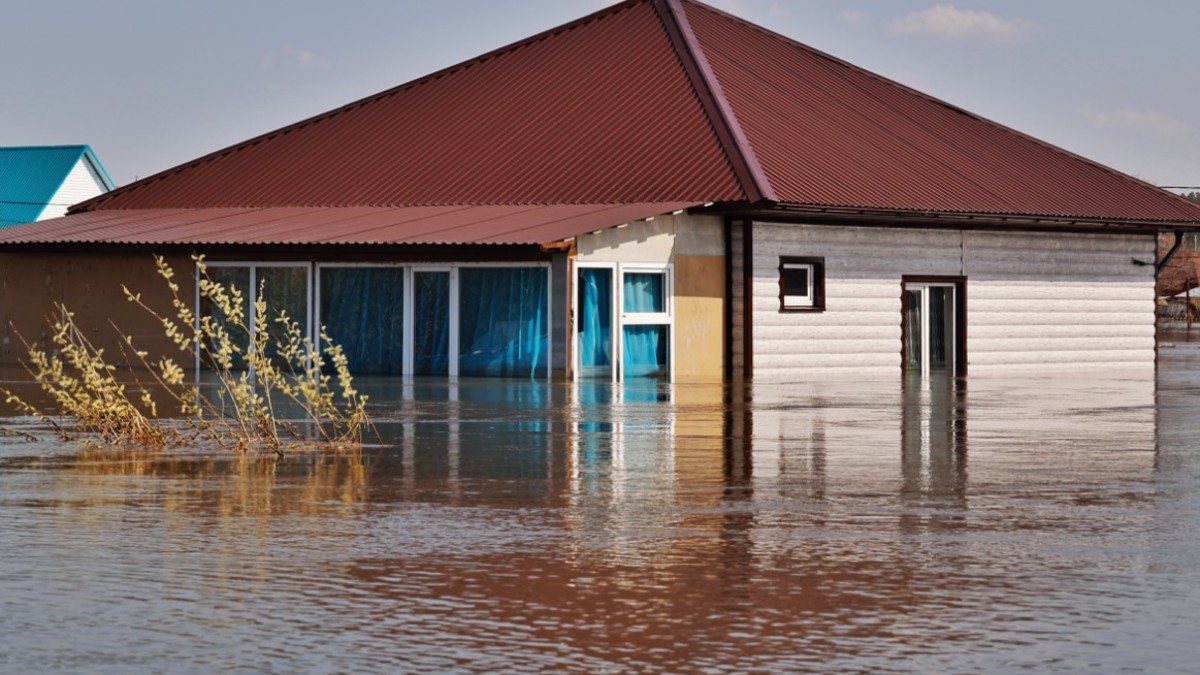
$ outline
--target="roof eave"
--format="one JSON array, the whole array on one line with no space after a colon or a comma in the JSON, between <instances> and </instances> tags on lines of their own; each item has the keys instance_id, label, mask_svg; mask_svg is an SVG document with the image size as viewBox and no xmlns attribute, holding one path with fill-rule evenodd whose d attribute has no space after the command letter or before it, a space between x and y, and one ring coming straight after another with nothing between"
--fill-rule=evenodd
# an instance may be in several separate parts
<instances>
[{"instance_id":1,"label":"roof eave","mask_svg":"<svg viewBox=\"0 0 1200 675\"><path fill-rule=\"evenodd\" d=\"M1200 231L1200 221L1176 221L1114 217L983 213L944 211L924 211L783 203L762 203L728 202L705 207L702 212L717 214L732 218L748 218L817 224L1007 230L1060 230L1139 231Z\"/></svg>"}]
</instances>

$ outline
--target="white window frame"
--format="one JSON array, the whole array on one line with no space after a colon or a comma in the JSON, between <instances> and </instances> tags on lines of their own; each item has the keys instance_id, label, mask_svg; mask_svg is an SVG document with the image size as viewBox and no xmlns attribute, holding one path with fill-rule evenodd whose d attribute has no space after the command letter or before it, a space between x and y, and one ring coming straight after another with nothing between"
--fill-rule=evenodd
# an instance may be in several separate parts
<instances>
[{"instance_id":1,"label":"white window frame","mask_svg":"<svg viewBox=\"0 0 1200 675\"><path fill-rule=\"evenodd\" d=\"M790 309L811 308L815 307L815 286L816 276L814 263L785 263L780 266L781 271L794 270L803 270L807 278L806 286L808 290L807 295L783 295L783 309Z\"/></svg>"},{"instance_id":2,"label":"white window frame","mask_svg":"<svg viewBox=\"0 0 1200 675\"><path fill-rule=\"evenodd\" d=\"M572 317L571 334L573 379L580 380L581 356L578 343L579 335L580 308L578 302L579 291L578 282L580 269L605 269L611 271L613 286L613 296L610 303L610 333L616 333L620 325L620 307L617 303L617 287L620 283L617 263L605 262L577 262L574 266L571 299ZM616 382L619 378L621 354L618 349L618 337L614 334L610 334L610 345L612 350L610 367L611 381Z\"/></svg>"},{"instance_id":3,"label":"white window frame","mask_svg":"<svg viewBox=\"0 0 1200 675\"><path fill-rule=\"evenodd\" d=\"M259 319L254 305L259 288L257 273L257 268L304 268L306 280L306 304L307 322L302 328L303 335L309 339L311 344L316 344L313 337L314 315L314 272L312 263L305 261L256 261L252 260L234 261L213 261L205 260L203 264L206 269L226 267L245 267L249 269L250 276L249 281L250 297L245 298L249 311L249 322L248 329L252 337L256 331ZM199 330L201 317L200 270L198 265L194 272L196 284L195 299L195 329ZM195 371L198 375L201 371L201 350L197 347L194 362Z\"/></svg>"},{"instance_id":4,"label":"white window frame","mask_svg":"<svg viewBox=\"0 0 1200 675\"><path fill-rule=\"evenodd\" d=\"M636 263L592 262L575 262L571 275L577 286L579 268L609 269L613 271L612 325L614 334L611 338L613 350L612 382L624 381L624 327L634 325L660 325L668 327L668 338L669 374L667 381L671 383L675 382L676 362L674 308L674 286L673 263ZM664 275L664 312L626 312L624 308L624 276L629 273L655 273ZM571 298L572 316L570 341L573 346L573 379L580 380L580 360L578 346L579 319L578 292L577 287Z\"/></svg>"},{"instance_id":5,"label":"white window frame","mask_svg":"<svg viewBox=\"0 0 1200 675\"><path fill-rule=\"evenodd\" d=\"M325 268L378 267L399 268L404 269L404 292L402 373L401 377L411 380L413 376L414 312L414 273L419 272L450 272L450 308L448 337L449 345L448 379L457 380L459 376L460 325L459 320L460 304L459 271L466 268L530 268L545 269L547 276L547 304L546 327L547 347L546 358L547 368L546 379L551 380L553 371L553 291L554 287L553 268L550 262L526 261L429 263L347 262L315 262L317 273L315 285L317 296L316 309L320 310L320 269ZM319 315L314 315L310 309L314 327L319 326Z\"/></svg>"}]
</instances>

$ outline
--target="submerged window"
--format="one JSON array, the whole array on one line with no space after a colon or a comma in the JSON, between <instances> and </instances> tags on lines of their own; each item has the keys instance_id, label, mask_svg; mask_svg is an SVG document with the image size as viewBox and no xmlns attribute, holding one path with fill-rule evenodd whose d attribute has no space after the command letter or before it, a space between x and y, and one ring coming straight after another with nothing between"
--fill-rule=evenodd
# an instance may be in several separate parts
<instances>
[{"instance_id":1,"label":"submerged window","mask_svg":"<svg viewBox=\"0 0 1200 675\"><path fill-rule=\"evenodd\" d=\"M670 265L652 269L631 265L621 265L622 293L621 335L622 377L627 381L637 378L671 379L672 288Z\"/></svg>"},{"instance_id":2,"label":"submerged window","mask_svg":"<svg viewBox=\"0 0 1200 675\"><path fill-rule=\"evenodd\" d=\"M334 342L342 347L350 369L353 373L394 375L403 373L405 269L401 267L362 266L358 267L321 267L320 272L320 323Z\"/></svg>"},{"instance_id":3,"label":"submerged window","mask_svg":"<svg viewBox=\"0 0 1200 675\"><path fill-rule=\"evenodd\" d=\"M286 327L277 320L283 315L298 324L304 337L310 335L309 296L309 265L282 264L208 263L207 272L209 279L224 286L231 294L234 290L240 296L241 312L240 320L235 320L208 298L202 296L199 309L200 316L212 317L214 321L225 329L238 351L233 356L233 367L240 370L247 367L246 354L253 333L266 330L271 338L267 340L268 355L281 367L289 365L275 358L275 350L286 340ZM261 292L266 311L261 317L256 311L254 305ZM199 365L204 368L213 368L214 364L202 358Z\"/></svg>"},{"instance_id":4,"label":"submerged window","mask_svg":"<svg viewBox=\"0 0 1200 675\"><path fill-rule=\"evenodd\" d=\"M521 267L461 267L459 273L459 373L468 376L545 377L548 373L548 269Z\"/></svg>"},{"instance_id":5,"label":"submerged window","mask_svg":"<svg viewBox=\"0 0 1200 675\"><path fill-rule=\"evenodd\" d=\"M780 311L819 311L825 309L824 286L824 259L781 256L779 265Z\"/></svg>"},{"instance_id":6,"label":"submerged window","mask_svg":"<svg viewBox=\"0 0 1200 675\"><path fill-rule=\"evenodd\" d=\"M251 333L267 330L274 344L284 337L285 327L276 320L282 312L299 325L304 336L318 337L321 327L345 353L351 372L358 374L451 377L462 376L549 377L550 362L550 269L548 264L409 266L382 264L238 263L209 263L208 274L212 280L237 291L242 299L236 323L206 298L201 298L198 313L230 327L237 350L234 367L245 369ZM253 303L261 287L267 309L263 316L256 316ZM310 280L316 267L319 280L314 294ZM311 302L317 300L315 317ZM210 369L211 362L198 365Z\"/></svg>"}]
</instances>

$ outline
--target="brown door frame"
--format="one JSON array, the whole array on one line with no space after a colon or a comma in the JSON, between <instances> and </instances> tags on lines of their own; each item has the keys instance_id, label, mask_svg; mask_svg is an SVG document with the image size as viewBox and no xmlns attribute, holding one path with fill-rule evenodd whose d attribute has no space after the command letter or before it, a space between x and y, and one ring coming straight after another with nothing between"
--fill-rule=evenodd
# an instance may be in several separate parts
<instances>
[{"instance_id":1,"label":"brown door frame","mask_svg":"<svg viewBox=\"0 0 1200 675\"><path fill-rule=\"evenodd\" d=\"M954 371L955 377L965 377L968 371L967 350L967 280L966 276L934 275L903 275L901 279L900 309L901 343L900 348L902 373L908 375L905 362L907 340L906 321L907 303L906 292L908 284L953 284L955 288L955 366Z\"/></svg>"}]
</instances>

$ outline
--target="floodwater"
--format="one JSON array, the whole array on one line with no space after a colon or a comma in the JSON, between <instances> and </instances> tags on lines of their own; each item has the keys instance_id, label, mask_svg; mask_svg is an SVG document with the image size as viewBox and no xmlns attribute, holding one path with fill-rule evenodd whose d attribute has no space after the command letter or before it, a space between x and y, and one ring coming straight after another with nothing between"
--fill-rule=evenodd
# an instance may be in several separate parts
<instances>
[{"instance_id":1,"label":"floodwater","mask_svg":"<svg viewBox=\"0 0 1200 675\"><path fill-rule=\"evenodd\" d=\"M1200 345L1164 348L1158 374L899 385L852 383L755 388L750 401L718 387L630 388L534 384L374 385L381 440L357 455L294 454L278 462L192 452L97 451L57 442L11 418L0 436L0 673L242 672L835 672L1194 671L1200 652L1200 450Z\"/></svg>"}]
</instances>

